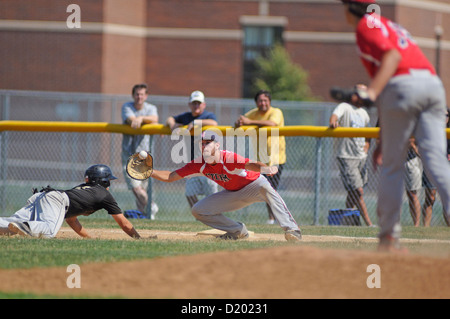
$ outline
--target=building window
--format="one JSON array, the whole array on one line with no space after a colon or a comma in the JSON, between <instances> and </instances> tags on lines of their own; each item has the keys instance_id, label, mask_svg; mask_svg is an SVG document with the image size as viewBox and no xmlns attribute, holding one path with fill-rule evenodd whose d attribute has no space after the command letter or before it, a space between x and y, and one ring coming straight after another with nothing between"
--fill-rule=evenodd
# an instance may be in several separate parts
<instances>
[{"instance_id":1,"label":"building window","mask_svg":"<svg viewBox=\"0 0 450 319\"><path fill-rule=\"evenodd\" d=\"M242 94L244 98L252 98L254 93L252 89L253 82L256 70L256 59L259 57L266 57L275 44L283 43L282 35L283 33L283 26L259 26L251 25L242 27L244 31L243 46L243 90Z\"/></svg>"}]
</instances>

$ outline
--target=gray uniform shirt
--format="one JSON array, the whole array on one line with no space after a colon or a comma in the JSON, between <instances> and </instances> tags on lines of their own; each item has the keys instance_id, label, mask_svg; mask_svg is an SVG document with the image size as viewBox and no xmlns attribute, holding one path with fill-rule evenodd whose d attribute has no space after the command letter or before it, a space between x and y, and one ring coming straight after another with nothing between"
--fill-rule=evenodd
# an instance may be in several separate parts
<instances>
[{"instance_id":1,"label":"gray uniform shirt","mask_svg":"<svg viewBox=\"0 0 450 319\"><path fill-rule=\"evenodd\" d=\"M123 156L127 158L131 155L142 150L148 151L149 147L150 135L135 135L123 134L122 147L122 152ZM126 119L132 116L158 116L158 114L156 106L149 103L145 102L142 109L138 110L134 107L134 102L128 102L123 104L121 113L123 122L125 125Z\"/></svg>"}]
</instances>

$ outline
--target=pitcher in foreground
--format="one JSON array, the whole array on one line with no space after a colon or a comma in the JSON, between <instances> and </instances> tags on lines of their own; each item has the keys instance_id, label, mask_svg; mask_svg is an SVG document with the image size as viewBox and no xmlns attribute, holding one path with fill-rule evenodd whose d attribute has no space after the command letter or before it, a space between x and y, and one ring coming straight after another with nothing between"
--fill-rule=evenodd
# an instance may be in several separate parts
<instances>
[{"instance_id":1,"label":"pitcher in foreground","mask_svg":"<svg viewBox=\"0 0 450 319\"><path fill-rule=\"evenodd\" d=\"M209 226L227 232L218 238L235 240L248 238L249 234L244 224L233 220L222 214L226 212L237 210L256 202L266 202L271 208L276 219L285 232L285 238L289 241L298 241L302 238L300 229L288 209L285 203L277 191L273 189L267 179L261 173L272 175L277 173L277 166L268 166L260 162L252 162L248 159L230 151L220 150L219 135L211 130L207 130L202 133L201 149L203 154L201 159L194 160L174 172L153 170L152 177L162 182L173 182L192 175L202 175L212 180L225 189L202 199L192 207L192 214L196 219Z\"/></svg>"},{"instance_id":2,"label":"pitcher in foreground","mask_svg":"<svg viewBox=\"0 0 450 319\"><path fill-rule=\"evenodd\" d=\"M404 192L404 164L412 135L415 138L425 170L430 180L436 187L442 200L445 217L450 213L450 173L445 146L446 138L445 128L446 98L444 87L434 68L406 29L371 10L376 7L376 0L341 0L345 8L345 16L348 24L355 28L357 46L363 63L371 79L364 96L377 105L380 122L380 136L379 143L373 154L374 163L381 166L378 196L377 212L380 228L378 249L382 251L403 252L404 248L400 246L402 200Z\"/></svg>"}]
</instances>

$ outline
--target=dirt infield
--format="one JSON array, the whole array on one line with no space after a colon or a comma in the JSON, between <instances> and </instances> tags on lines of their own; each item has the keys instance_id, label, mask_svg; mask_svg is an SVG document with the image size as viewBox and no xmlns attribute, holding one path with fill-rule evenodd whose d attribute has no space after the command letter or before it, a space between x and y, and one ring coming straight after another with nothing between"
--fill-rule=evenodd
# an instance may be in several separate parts
<instances>
[{"instance_id":1,"label":"dirt infield","mask_svg":"<svg viewBox=\"0 0 450 319\"><path fill-rule=\"evenodd\" d=\"M207 253L195 255L158 258L148 260L124 262L83 264L81 268L82 288L69 289L66 284L68 275L66 267L20 270L0 270L1 291L14 291L63 296L123 297L132 298L188 298L192 299L205 298L223 298L227 299L256 298L292 299L309 298L450 298L450 256L442 258L409 254L405 255L397 255L367 251L335 250L293 245L273 248L228 252ZM199 235L195 233L162 231L141 231L143 236L157 235L159 240L173 239L202 240L209 235ZM379 265L381 288L368 288L367 283L368 278L372 273L368 271L368 266L374 264ZM90 229L90 233L95 234L102 238L127 239L119 230ZM359 240L374 241L374 238L357 239L334 236L305 236L303 241L338 240ZM284 240L283 235L252 234L249 240ZM77 236L71 230L63 228L57 237L68 238Z\"/></svg>"}]
</instances>

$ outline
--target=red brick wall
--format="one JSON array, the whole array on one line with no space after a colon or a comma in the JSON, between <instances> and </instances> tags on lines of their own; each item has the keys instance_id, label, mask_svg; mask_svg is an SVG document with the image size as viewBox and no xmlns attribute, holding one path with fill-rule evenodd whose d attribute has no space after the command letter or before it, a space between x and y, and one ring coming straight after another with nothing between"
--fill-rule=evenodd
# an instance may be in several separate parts
<instances>
[{"instance_id":1,"label":"red brick wall","mask_svg":"<svg viewBox=\"0 0 450 319\"><path fill-rule=\"evenodd\" d=\"M239 41L215 40L211 41L193 40L171 40L154 38L147 40L146 78L153 94L174 95L188 95L192 91L198 89L204 91L205 95L212 97L241 97L242 64L241 59L241 45Z\"/></svg>"},{"instance_id":2,"label":"red brick wall","mask_svg":"<svg viewBox=\"0 0 450 319\"><path fill-rule=\"evenodd\" d=\"M130 94L132 86L137 83L146 82L145 68L146 54L145 39L140 38L106 34L103 38L101 69L102 69L101 92L111 94Z\"/></svg>"},{"instance_id":3,"label":"red brick wall","mask_svg":"<svg viewBox=\"0 0 450 319\"><path fill-rule=\"evenodd\" d=\"M0 88L9 89L121 93L129 94L130 87L137 82L146 81L150 86L152 94L186 95L195 89L201 89L209 97L240 97L242 89L242 45L240 39L195 39L147 37L124 35L60 32L12 31L1 30L0 34L2 70L0 77ZM77 0L76 4L80 5L82 22L100 22L121 25L154 28L181 28L222 29L240 32L242 27L238 21L242 15L259 15L259 1L150 0L135 0L131 2L120 0ZM359 82L367 83L368 78L360 62L353 44L333 44L294 41L285 43L293 61L309 72L309 82L314 94L328 100L328 88L333 85L349 86ZM270 15L287 17L286 31L343 32L352 32L352 28L346 24L341 3L313 3L282 1L272 1L268 6ZM17 0L13 1L0 1L0 19L11 20L32 20L65 22L69 14L65 8L75 1L65 0ZM434 38L434 29L437 13L403 6L381 5L382 14L397 21L404 26L416 37ZM450 51L441 51L441 73L445 86L450 88ZM443 14L444 40L449 40L450 14ZM424 52L434 65L437 51L433 48L425 48ZM439 0L448 4L450 0Z\"/></svg>"},{"instance_id":4,"label":"red brick wall","mask_svg":"<svg viewBox=\"0 0 450 319\"><path fill-rule=\"evenodd\" d=\"M152 0L147 2L147 26L152 27L196 28L240 29L239 18L242 15L258 15L258 3L254 1L245 2L237 1L227 1L181 0Z\"/></svg>"},{"instance_id":5,"label":"red brick wall","mask_svg":"<svg viewBox=\"0 0 450 319\"><path fill-rule=\"evenodd\" d=\"M145 70L145 63L147 55L145 38L132 36L109 34L104 34L102 41L102 85L101 92L113 94L130 94L131 89L134 84L146 81ZM146 8L146 0L133 0L132 2L119 0L104 0L104 22L108 23L131 26L138 26L145 27L147 13Z\"/></svg>"},{"instance_id":6,"label":"red brick wall","mask_svg":"<svg viewBox=\"0 0 450 319\"><path fill-rule=\"evenodd\" d=\"M103 21L103 4L104 0L75 0L30 0L5 0L0 2L0 19L19 20L33 20L56 21L66 21L70 13L65 12L69 4L78 4L81 8L81 20L87 22L99 22Z\"/></svg>"},{"instance_id":7,"label":"red brick wall","mask_svg":"<svg viewBox=\"0 0 450 319\"><path fill-rule=\"evenodd\" d=\"M104 18L103 22L136 26L146 26L147 9L147 0L134 0L130 1L116 0L103 0L104 5L103 8L103 12ZM97 2L96 0L91 2Z\"/></svg>"},{"instance_id":8,"label":"red brick wall","mask_svg":"<svg viewBox=\"0 0 450 319\"><path fill-rule=\"evenodd\" d=\"M86 92L101 92L102 39L101 35L84 34L52 33L34 32L30 33L20 32L4 32L0 33L0 42L3 46L0 50L0 59L2 66L0 81L0 89L7 89Z\"/></svg>"},{"instance_id":9,"label":"red brick wall","mask_svg":"<svg viewBox=\"0 0 450 319\"><path fill-rule=\"evenodd\" d=\"M324 100L329 100L329 88L333 86L350 87L358 83L363 83L367 84L369 79L356 52L354 44L343 44L307 43L288 43L287 48L291 53L291 57L294 63L298 64L309 73L309 83L314 95Z\"/></svg>"}]
</instances>

